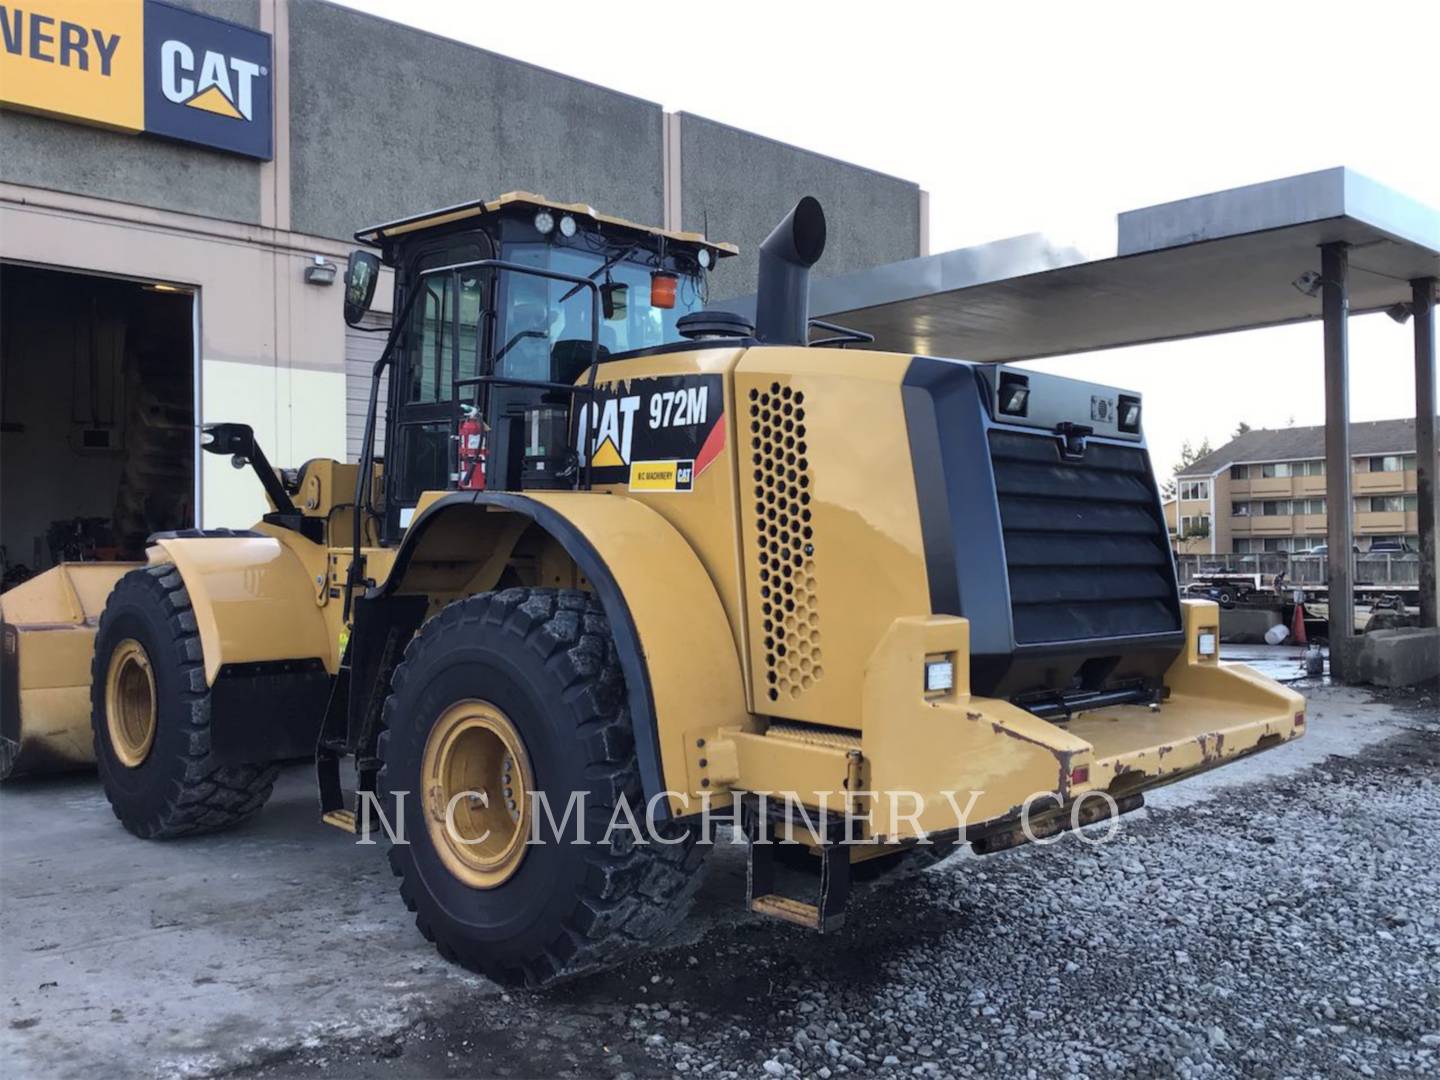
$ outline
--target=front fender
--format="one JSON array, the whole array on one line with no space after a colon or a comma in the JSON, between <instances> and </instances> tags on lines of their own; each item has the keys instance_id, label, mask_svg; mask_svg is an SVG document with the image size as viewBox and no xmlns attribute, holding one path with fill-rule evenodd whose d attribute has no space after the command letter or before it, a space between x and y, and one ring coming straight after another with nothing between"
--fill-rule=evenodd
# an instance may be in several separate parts
<instances>
[{"instance_id":1,"label":"front fender","mask_svg":"<svg viewBox=\"0 0 1440 1080\"><path fill-rule=\"evenodd\" d=\"M710 792L689 748L692 742L719 727L743 725L748 719L740 661L732 631L714 584L688 542L664 517L638 501L623 496L582 492L548 491L519 494L497 492L453 493L436 501L413 521L382 593L402 592L411 555L440 517L461 507L483 507L492 512L518 515L536 524L560 544L598 595L606 611L626 680L642 781L647 800L668 791L669 797L656 805L658 814L680 816L699 810L699 799Z\"/></svg>"},{"instance_id":2,"label":"front fender","mask_svg":"<svg viewBox=\"0 0 1440 1080\"><path fill-rule=\"evenodd\" d=\"M331 640L322 611L315 602L316 588L297 554L274 537L254 535L155 537L146 555L151 563L174 563L189 593L201 642L207 684L213 686L223 665L283 660L321 660L332 675L337 667L337 642Z\"/></svg>"}]
</instances>

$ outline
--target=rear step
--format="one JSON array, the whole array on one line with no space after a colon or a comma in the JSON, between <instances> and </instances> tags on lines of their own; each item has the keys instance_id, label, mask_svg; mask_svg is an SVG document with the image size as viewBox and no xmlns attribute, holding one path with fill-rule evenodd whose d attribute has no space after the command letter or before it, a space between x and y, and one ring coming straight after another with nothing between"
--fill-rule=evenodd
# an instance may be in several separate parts
<instances>
[{"instance_id":1,"label":"rear step","mask_svg":"<svg viewBox=\"0 0 1440 1080\"><path fill-rule=\"evenodd\" d=\"M356 834L358 830L356 814L353 810L344 809L326 811L322 815L322 823L338 828L350 834Z\"/></svg>"},{"instance_id":2,"label":"rear step","mask_svg":"<svg viewBox=\"0 0 1440 1080\"><path fill-rule=\"evenodd\" d=\"M811 902L777 893L775 852L778 842L774 839L769 818L759 812L759 802L754 796L742 796L742 820L747 842L747 904L750 911L824 933L835 931L843 925L845 908L850 892L850 850L844 843L834 841L821 845L818 896ZM844 828L843 821L833 823Z\"/></svg>"}]
</instances>

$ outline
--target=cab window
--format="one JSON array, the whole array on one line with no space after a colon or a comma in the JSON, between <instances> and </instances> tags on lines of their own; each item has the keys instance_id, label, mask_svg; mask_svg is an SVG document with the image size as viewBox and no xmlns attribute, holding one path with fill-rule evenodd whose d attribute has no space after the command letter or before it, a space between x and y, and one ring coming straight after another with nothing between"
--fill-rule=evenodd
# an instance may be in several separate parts
<instances>
[{"instance_id":1,"label":"cab window","mask_svg":"<svg viewBox=\"0 0 1440 1080\"><path fill-rule=\"evenodd\" d=\"M518 378L568 379L569 375L555 361L590 342L592 298L589 288L520 274L507 274L503 276L501 306L506 314L496 347L496 373ZM609 289L611 301L599 324L599 345L607 355L682 341L674 326L679 318L704 306L701 289L693 275L679 274L673 308L654 307L650 302L653 257L638 249L634 256L619 261L592 280ZM588 278L615 252L560 247L551 243L514 243L507 246L506 257L515 263Z\"/></svg>"},{"instance_id":2,"label":"cab window","mask_svg":"<svg viewBox=\"0 0 1440 1080\"><path fill-rule=\"evenodd\" d=\"M478 373L483 303L482 281L480 273L471 271L458 274L440 274L420 279L418 286L422 291L412 312L410 332L406 336L406 381L403 404L435 404L452 400L454 380L474 377ZM459 374L453 369L458 354Z\"/></svg>"}]
</instances>

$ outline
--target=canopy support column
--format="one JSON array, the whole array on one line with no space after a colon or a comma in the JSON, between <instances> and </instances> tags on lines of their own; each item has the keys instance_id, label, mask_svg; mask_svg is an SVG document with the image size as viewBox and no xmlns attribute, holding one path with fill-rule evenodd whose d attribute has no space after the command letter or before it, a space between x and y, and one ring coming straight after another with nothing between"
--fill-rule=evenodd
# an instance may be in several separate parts
<instances>
[{"instance_id":1,"label":"canopy support column","mask_svg":"<svg viewBox=\"0 0 1440 1080\"><path fill-rule=\"evenodd\" d=\"M1415 385L1416 389L1416 454L1417 466L1420 626L1437 627L1437 599L1436 498L1436 331L1435 316L1436 278L1419 278L1411 282L1413 298Z\"/></svg>"},{"instance_id":2,"label":"canopy support column","mask_svg":"<svg viewBox=\"0 0 1440 1080\"><path fill-rule=\"evenodd\" d=\"M1330 658L1330 672L1335 681L1348 681L1354 671L1350 659L1353 654L1354 617L1352 536L1353 526L1349 408L1348 331L1348 244L1330 243L1321 246L1322 301L1324 350L1328 594Z\"/></svg>"}]
</instances>

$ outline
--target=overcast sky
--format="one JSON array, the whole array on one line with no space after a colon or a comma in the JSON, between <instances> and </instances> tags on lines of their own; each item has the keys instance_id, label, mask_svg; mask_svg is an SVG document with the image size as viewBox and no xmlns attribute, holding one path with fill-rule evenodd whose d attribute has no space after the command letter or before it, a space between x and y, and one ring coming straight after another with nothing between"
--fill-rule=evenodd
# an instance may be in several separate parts
<instances>
[{"instance_id":1,"label":"overcast sky","mask_svg":"<svg viewBox=\"0 0 1440 1080\"><path fill-rule=\"evenodd\" d=\"M1263 3L846 3L809 4L731 0L725 3L573 3L557 0L535 7L452 0L342 0L351 6L687 111L915 181L931 193L931 250L938 251L1037 230L1082 239L1113 227L1114 212L1343 163L1432 206L1440 206L1440 143L1437 134L1440 3ZM1140 390L1147 396L1146 430L1159 472L1173 464L1182 440L1223 442L1241 419L1258 428L1323 421L1320 327L1312 324L1046 361L1041 367ZM1351 321L1353 420L1414 415L1412 331L1376 314Z\"/></svg>"}]
</instances>

